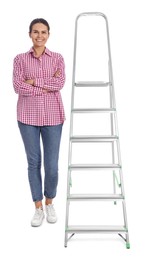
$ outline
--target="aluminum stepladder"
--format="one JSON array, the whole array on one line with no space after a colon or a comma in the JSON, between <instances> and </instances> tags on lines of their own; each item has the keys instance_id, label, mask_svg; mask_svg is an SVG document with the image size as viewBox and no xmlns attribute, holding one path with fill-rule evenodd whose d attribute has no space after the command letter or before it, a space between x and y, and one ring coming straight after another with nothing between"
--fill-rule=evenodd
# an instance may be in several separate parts
<instances>
[{"instance_id":1,"label":"aluminum stepladder","mask_svg":"<svg viewBox=\"0 0 145 260\"><path fill-rule=\"evenodd\" d=\"M124 240L126 244L126 248L130 248L127 218L123 178L121 158L120 147L120 142L119 138L115 98L113 78L112 65L109 33L108 22L107 18L103 13L95 12L89 12L85 13L82 13L77 16L75 23L74 55L73 62L72 89L71 103L70 126L69 146L68 159L67 191L66 208L65 235L65 247L67 247L68 240L75 234L80 233L91 233L114 234L118 234ZM78 26L78 21L84 16L100 16L101 19L105 19L105 24L107 36L108 62L108 82L102 81L82 81L76 82L76 57ZM114 201L114 205L118 200L121 204L121 208L123 217L123 224L121 225L70 225L69 222L70 205L73 201L75 202L80 201ZM71 189L72 175L74 171L83 171L88 170L90 171L95 170L97 175L97 171L102 169L106 171L110 169L113 174L113 192L108 194L98 194L94 193L86 194L72 194ZM78 144L81 143L105 143L107 142L111 143L112 163L110 164L72 164L72 158L73 152L72 145L76 143ZM74 135L73 131L74 125L74 115L77 114L89 114L91 113L108 113L110 118L110 135ZM109 88L109 94L110 106L107 108L77 108L74 106L75 92L76 87L89 87L91 92L91 87L105 87ZM118 184L119 192L116 192L116 184ZM116 156L116 152L118 160L116 164Z\"/></svg>"}]
</instances>

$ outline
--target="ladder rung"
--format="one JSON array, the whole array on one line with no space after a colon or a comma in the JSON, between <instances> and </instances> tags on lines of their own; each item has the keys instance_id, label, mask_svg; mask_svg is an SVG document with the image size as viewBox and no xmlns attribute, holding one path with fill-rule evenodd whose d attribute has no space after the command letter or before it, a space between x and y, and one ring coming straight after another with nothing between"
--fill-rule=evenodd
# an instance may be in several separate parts
<instances>
[{"instance_id":1,"label":"ladder rung","mask_svg":"<svg viewBox=\"0 0 145 260\"><path fill-rule=\"evenodd\" d=\"M75 142L112 142L118 140L118 136L114 135L110 136L97 136L93 135L91 136L74 136L70 137L70 141Z\"/></svg>"},{"instance_id":2,"label":"ladder rung","mask_svg":"<svg viewBox=\"0 0 145 260\"><path fill-rule=\"evenodd\" d=\"M117 164L71 164L70 166L69 164L69 169L74 170L89 170L106 169L110 170L108 169L120 169L121 167L121 165Z\"/></svg>"},{"instance_id":3,"label":"ladder rung","mask_svg":"<svg viewBox=\"0 0 145 260\"><path fill-rule=\"evenodd\" d=\"M86 225L81 225L71 226L71 225L67 227L66 232L71 233L71 232L80 233L93 232L104 233L126 233L128 229L123 226L116 226L104 225L106 226L98 225L100 226L96 225L92 225L84 226Z\"/></svg>"},{"instance_id":4,"label":"ladder rung","mask_svg":"<svg viewBox=\"0 0 145 260\"><path fill-rule=\"evenodd\" d=\"M70 200L79 200L77 201L82 200L123 200L124 198L124 196L120 194L71 194L67 197L69 201Z\"/></svg>"},{"instance_id":5,"label":"ladder rung","mask_svg":"<svg viewBox=\"0 0 145 260\"><path fill-rule=\"evenodd\" d=\"M111 84L109 83L111 82L97 81L78 81L80 82L76 82L75 85L77 87L105 87Z\"/></svg>"},{"instance_id":6,"label":"ladder rung","mask_svg":"<svg viewBox=\"0 0 145 260\"><path fill-rule=\"evenodd\" d=\"M116 109L114 108L76 108L71 110L73 111L71 112L76 113L115 113L116 111Z\"/></svg>"}]
</instances>

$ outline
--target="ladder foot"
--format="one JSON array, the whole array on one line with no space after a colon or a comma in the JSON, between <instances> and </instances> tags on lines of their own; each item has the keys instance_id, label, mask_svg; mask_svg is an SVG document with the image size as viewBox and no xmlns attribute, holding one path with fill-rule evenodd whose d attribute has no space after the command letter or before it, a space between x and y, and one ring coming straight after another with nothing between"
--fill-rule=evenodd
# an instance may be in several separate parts
<instances>
[{"instance_id":1,"label":"ladder foot","mask_svg":"<svg viewBox=\"0 0 145 260\"><path fill-rule=\"evenodd\" d=\"M126 243L126 248L129 249L130 249L130 243Z\"/></svg>"}]
</instances>

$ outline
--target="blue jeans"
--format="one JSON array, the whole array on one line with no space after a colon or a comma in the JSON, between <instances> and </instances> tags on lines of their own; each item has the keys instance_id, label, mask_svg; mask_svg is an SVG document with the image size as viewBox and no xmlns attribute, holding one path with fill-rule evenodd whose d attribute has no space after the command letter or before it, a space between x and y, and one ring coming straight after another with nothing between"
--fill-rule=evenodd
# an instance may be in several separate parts
<instances>
[{"instance_id":1,"label":"blue jeans","mask_svg":"<svg viewBox=\"0 0 145 260\"><path fill-rule=\"evenodd\" d=\"M18 124L23 141L25 148L28 164L28 176L31 190L32 198L34 202L41 201L43 198L42 187L41 164L41 156L40 137L41 135L42 140L44 155L44 169L45 173L44 180L44 193L45 197L51 199L55 197L56 195L58 180L58 167L59 151L61 136L62 128L63 124L52 126L34 126L28 125L18 122Z\"/></svg>"}]
</instances>

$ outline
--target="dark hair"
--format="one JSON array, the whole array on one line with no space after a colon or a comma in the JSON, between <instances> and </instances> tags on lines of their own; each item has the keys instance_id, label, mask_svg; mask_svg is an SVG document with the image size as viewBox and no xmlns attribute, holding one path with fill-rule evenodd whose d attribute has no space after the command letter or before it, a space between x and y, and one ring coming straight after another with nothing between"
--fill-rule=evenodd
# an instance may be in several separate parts
<instances>
[{"instance_id":1,"label":"dark hair","mask_svg":"<svg viewBox=\"0 0 145 260\"><path fill-rule=\"evenodd\" d=\"M32 28L34 24L39 23L41 23L47 26L47 28L49 33L50 27L48 23L45 19L41 18L37 18L33 20L30 24L29 29L29 33L33 32L32 31Z\"/></svg>"}]
</instances>

